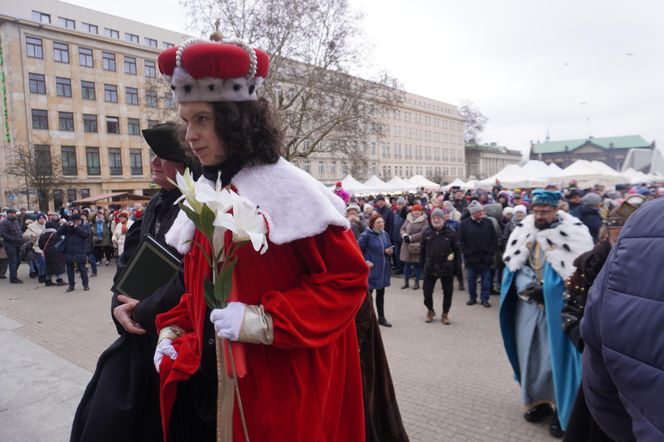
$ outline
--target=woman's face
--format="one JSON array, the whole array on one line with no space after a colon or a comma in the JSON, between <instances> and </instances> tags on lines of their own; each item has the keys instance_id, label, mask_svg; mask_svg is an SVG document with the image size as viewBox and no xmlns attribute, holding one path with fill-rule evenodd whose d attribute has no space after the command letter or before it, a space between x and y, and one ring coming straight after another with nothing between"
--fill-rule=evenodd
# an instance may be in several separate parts
<instances>
[{"instance_id":1,"label":"woman's face","mask_svg":"<svg viewBox=\"0 0 664 442\"><path fill-rule=\"evenodd\" d=\"M188 102L180 104L180 115L186 125L186 132L185 139L189 144L193 152L199 160L202 165L209 166L221 164L225 158L225 150L215 130L214 108L212 104L207 102Z\"/></svg>"},{"instance_id":2,"label":"woman's face","mask_svg":"<svg viewBox=\"0 0 664 442\"><path fill-rule=\"evenodd\" d=\"M413 217L418 218L421 216L422 216L423 212L422 210L412 210Z\"/></svg>"},{"instance_id":3,"label":"woman's face","mask_svg":"<svg viewBox=\"0 0 664 442\"><path fill-rule=\"evenodd\" d=\"M376 219L374 223L374 230L379 231L383 231L385 226L385 223L383 219L379 217L379 218Z\"/></svg>"}]
</instances>

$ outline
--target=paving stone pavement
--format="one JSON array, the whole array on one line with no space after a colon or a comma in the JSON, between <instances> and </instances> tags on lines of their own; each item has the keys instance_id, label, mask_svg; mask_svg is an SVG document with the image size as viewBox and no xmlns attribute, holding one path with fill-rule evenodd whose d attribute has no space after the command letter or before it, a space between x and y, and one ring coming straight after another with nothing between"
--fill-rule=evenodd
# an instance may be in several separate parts
<instances>
[{"instance_id":1,"label":"paving stone pavement","mask_svg":"<svg viewBox=\"0 0 664 442\"><path fill-rule=\"evenodd\" d=\"M425 324L421 291L400 290L401 281L394 278L386 294L386 315L394 327L381 329L403 419L412 442L450 441L550 441L547 423L529 424L523 420L518 390L502 347L497 318L497 297L492 297L493 308L487 309L479 305L465 306L466 293L455 291L450 318L453 324L445 326L437 320L431 324ZM100 266L98 277L90 279L91 291L84 292L79 283L74 293L64 294L65 287L45 287L28 278L24 264L19 275L26 282L22 285L10 285L6 279L0 281L0 441L22 442L67 441L75 409L95 366L99 355L117 336L110 314L110 289L114 266ZM442 302L442 291L438 287L434 297L438 315Z\"/></svg>"}]
</instances>

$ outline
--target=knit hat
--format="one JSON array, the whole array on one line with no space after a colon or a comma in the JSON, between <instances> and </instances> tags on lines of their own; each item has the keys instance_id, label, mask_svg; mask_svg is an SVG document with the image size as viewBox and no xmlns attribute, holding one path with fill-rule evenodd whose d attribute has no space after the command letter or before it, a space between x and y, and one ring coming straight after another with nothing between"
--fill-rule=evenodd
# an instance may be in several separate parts
<instances>
[{"instance_id":1,"label":"knit hat","mask_svg":"<svg viewBox=\"0 0 664 442\"><path fill-rule=\"evenodd\" d=\"M533 197L531 205L533 206L538 205L547 205L557 207L560 200L562 196L561 192L557 191L553 191L541 189L535 189L532 194Z\"/></svg>"},{"instance_id":2,"label":"knit hat","mask_svg":"<svg viewBox=\"0 0 664 442\"><path fill-rule=\"evenodd\" d=\"M342 187L342 183L341 181L337 181L335 184L336 187Z\"/></svg>"},{"instance_id":3,"label":"knit hat","mask_svg":"<svg viewBox=\"0 0 664 442\"><path fill-rule=\"evenodd\" d=\"M602 197L596 193L590 192L583 196L582 200L582 204L585 205L591 206L595 206L601 203L602 201Z\"/></svg>"},{"instance_id":4,"label":"knit hat","mask_svg":"<svg viewBox=\"0 0 664 442\"><path fill-rule=\"evenodd\" d=\"M514 209L513 208L508 206L508 207L503 208L503 215L507 215L510 214L510 215L514 213Z\"/></svg>"},{"instance_id":5,"label":"knit hat","mask_svg":"<svg viewBox=\"0 0 664 442\"><path fill-rule=\"evenodd\" d=\"M421 211L423 210L422 205L416 203L411 207L411 211Z\"/></svg>"},{"instance_id":6,"label":"knit hat","mask_svg":"<svg viewBox=\"0 0 664 442\"><path fill-rule=\"evenodd\" d=\"M527 210L526 206L519 204L514 207L514 214L519 213L527 214Z\"/></svg>"},{"instance_id":7,"label":"knit hat","mask_svg":"<svg viewBox=\"0 0 664 442\"><path fill-rule=\"evenodd\" d=\"M444 219L445 215L444 211L438 207L431 212L431 218L436 217L440 217Z\"/></svg>"},{"instance_id":8,"label":"knit hat","mask_svg":"<svg viewBox=\"0 0 664 442\"><path fill-rule=\"evenodd\" d=\"M346 212L347 214L349 210L356 210L359 214L360 210L360 206L354 203L350 203L346 208Z\"/></svg>"},{"instance_id":9,"label":"knit hat","mask_svg":"<svg viewBox=\"0 0 664 442\"><path fill-rule=\"evenodd\" d=\"M396 203L397 204L404 205L406 204L406 200L402 197L401 196L397 198Z\"/></svg>"},{"instance_id":10,"label":"knit hat","mask_svg":"<svg viewBox=\"0 0 664 442\"><path fill-rule=\"evenodd\" d=\"M467 208L469 212L471 215L479 212L484 211L484 206L481 205L477 200L473 200L468 206Z\"/></svg>"}]
</instances>

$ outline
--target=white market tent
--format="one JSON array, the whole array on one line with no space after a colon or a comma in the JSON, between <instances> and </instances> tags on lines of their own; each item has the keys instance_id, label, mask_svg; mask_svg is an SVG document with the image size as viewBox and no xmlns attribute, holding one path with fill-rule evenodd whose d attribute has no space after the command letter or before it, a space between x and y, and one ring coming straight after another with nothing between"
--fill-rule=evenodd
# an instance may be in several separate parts
<instances>
[{"instance_id":1,"label":"white market tent","mask_svg":"<svg viewBox=\"0 0 664 442\"><path fill-rule=\"evenodd\" d=\"M538 187L545 186L548 182L548 177L540 177L532 170L525 170L520 166L512 164L505 167L495 175L486 179L478 181L476 184L477 187L483 187L485 188L492 187L498 179L503 186L512 187ZM533 170L536 166L531 166Z\"/></svg>"},{"instance_id":2,"label":"white market tent","mask_svg":"<svg viewBox=\"0 0 664 442\"><path fill-rule=\"evenodd\" d=\"M360 193L369 193L369 191L362 183L358 181L349 174L341 180L343 188L351 194ZM331 188L334 189L334 187Z\"/></svg>"},{"instance_id":3,"label":"white market tent","mask_svg":"<svg viewBox=\"0 0 664 442\"><path fill-rule=\"evenodd\" d=\"M408 181L414 184L418 187L423 187L426 189L434 189L439 190L441 185L429 180L421 175L413 175Z\"/></svg>"},{"instance_id":4,"label":"white market tent","mask_svg":"<svg viewBox=\"0 0 664 442\"><path fill-rule=\"evenodd\" d=\"M535 178L548 179L550 183L556 183L558 182L557 178L560 174L561 170L559 167L557 172L545 163L541 161L535 160L530 160L521 166L523 174L528 177Z\"/></svg>"},{"instance_id":5,"label":"white market tent","mask_svg":"<svg viewBox=\"0 0 664 442\"><path fill-rule=\"evenodd\" d=\"M647 182L651 182L660 181L663 179L657 175L651 174L645 174L632 168L631 167L621 173L626 177L630 184L637 184Z\"/></svg>"},{"instance_id":6,"label":"white market tent","mask_svg":"<svg viewBox=\"0 0 664 442\"><path fill-rule=\"evenodd\" d=\"M552 170L555 175L552 176L559 176L563 169L561 168L556 164L552 162L548 164L548 167Z\"/></svg>"},{"instance_id":7,"label":"white market tent","mask_svg":"<svg viewBox=\"0 0 664 442\"><path fill-rule=\"evenodd\" d=\"M412 191L416 190L418 186L414 184L407 180L405 180L398 176L394 176L393 178L386 183L391 186L399 189L405 192Z\"/></svg>"},{"instance_id":8,"label":"white market tent","mask_svg":"<svg viewBox=\"0 0 664 442\"><path fill-rule=\"evenodd\" d=\"M576 161L562 171L560 177L563 180L575 179L580 187L588 187L597 184L611 186L626 180L622 176L606 165L601 166L590 161L581 159ZM615 173L612 173L605 168L608 168Z\"/></svg>"},{"instance_id":9,"label":"white market tent","mask_svg":"<svg viewBox=\"0 0 664 442\"><path fill-rule=\"evenodd\" d=\"M369 193L384 193L397 192L401 191L401 189L388 184L379 179L376 175L373 175L363 184Z\"/></svg>"},{"instance_id":10,"label":"white market tent","mask_svg":"<svg viewBox=\"0 0 664 442\"><path fill-rule=\"evenodd\" d=\"M458 187L463 190L471 189L475 186L471 187L470 187L460 179L456 178L455 180L441 188L446 191L453 187Z\"/></svg>"}]
</instances>

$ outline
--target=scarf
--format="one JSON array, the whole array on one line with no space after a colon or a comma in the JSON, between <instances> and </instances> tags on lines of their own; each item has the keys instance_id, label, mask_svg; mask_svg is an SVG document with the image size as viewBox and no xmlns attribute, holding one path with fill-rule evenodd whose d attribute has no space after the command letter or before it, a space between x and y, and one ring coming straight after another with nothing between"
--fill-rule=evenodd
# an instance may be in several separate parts
<instances>
[{"instance_id":1,"label":"scarf","mask_svg":"<svg viewBox=\"0 0 664 442\"><path fill-rule=\"evenodd\" d=\"M229 185L234 176L241 170L244 164L244 160L236 155L232 155L219 165L207 166L202 166L202 172L205 177L215 183L217 180L220 172L222 187Z\"/></svg>"},{"instance_id":2,"label":"scarf","mask_svg":"<svg viewBox=\"0 0 664 442\"><path fill-rule=\"evenodd\" d=\"M97 220L96 223L96 236L98 239L102 239L103 235L103 230L104 220Z\"/></svg>"},{"instance_id":3,"label":"scarf","mask_svg":"<svg viewBox=\"0 0 664 442\"><path fill-rule=\"evenodd\" d=\"M121 232L122 234L126 234L128 229L127 226L128 221L126 220L121 223L122 225Z\"/></svg>"}]
</instances>

